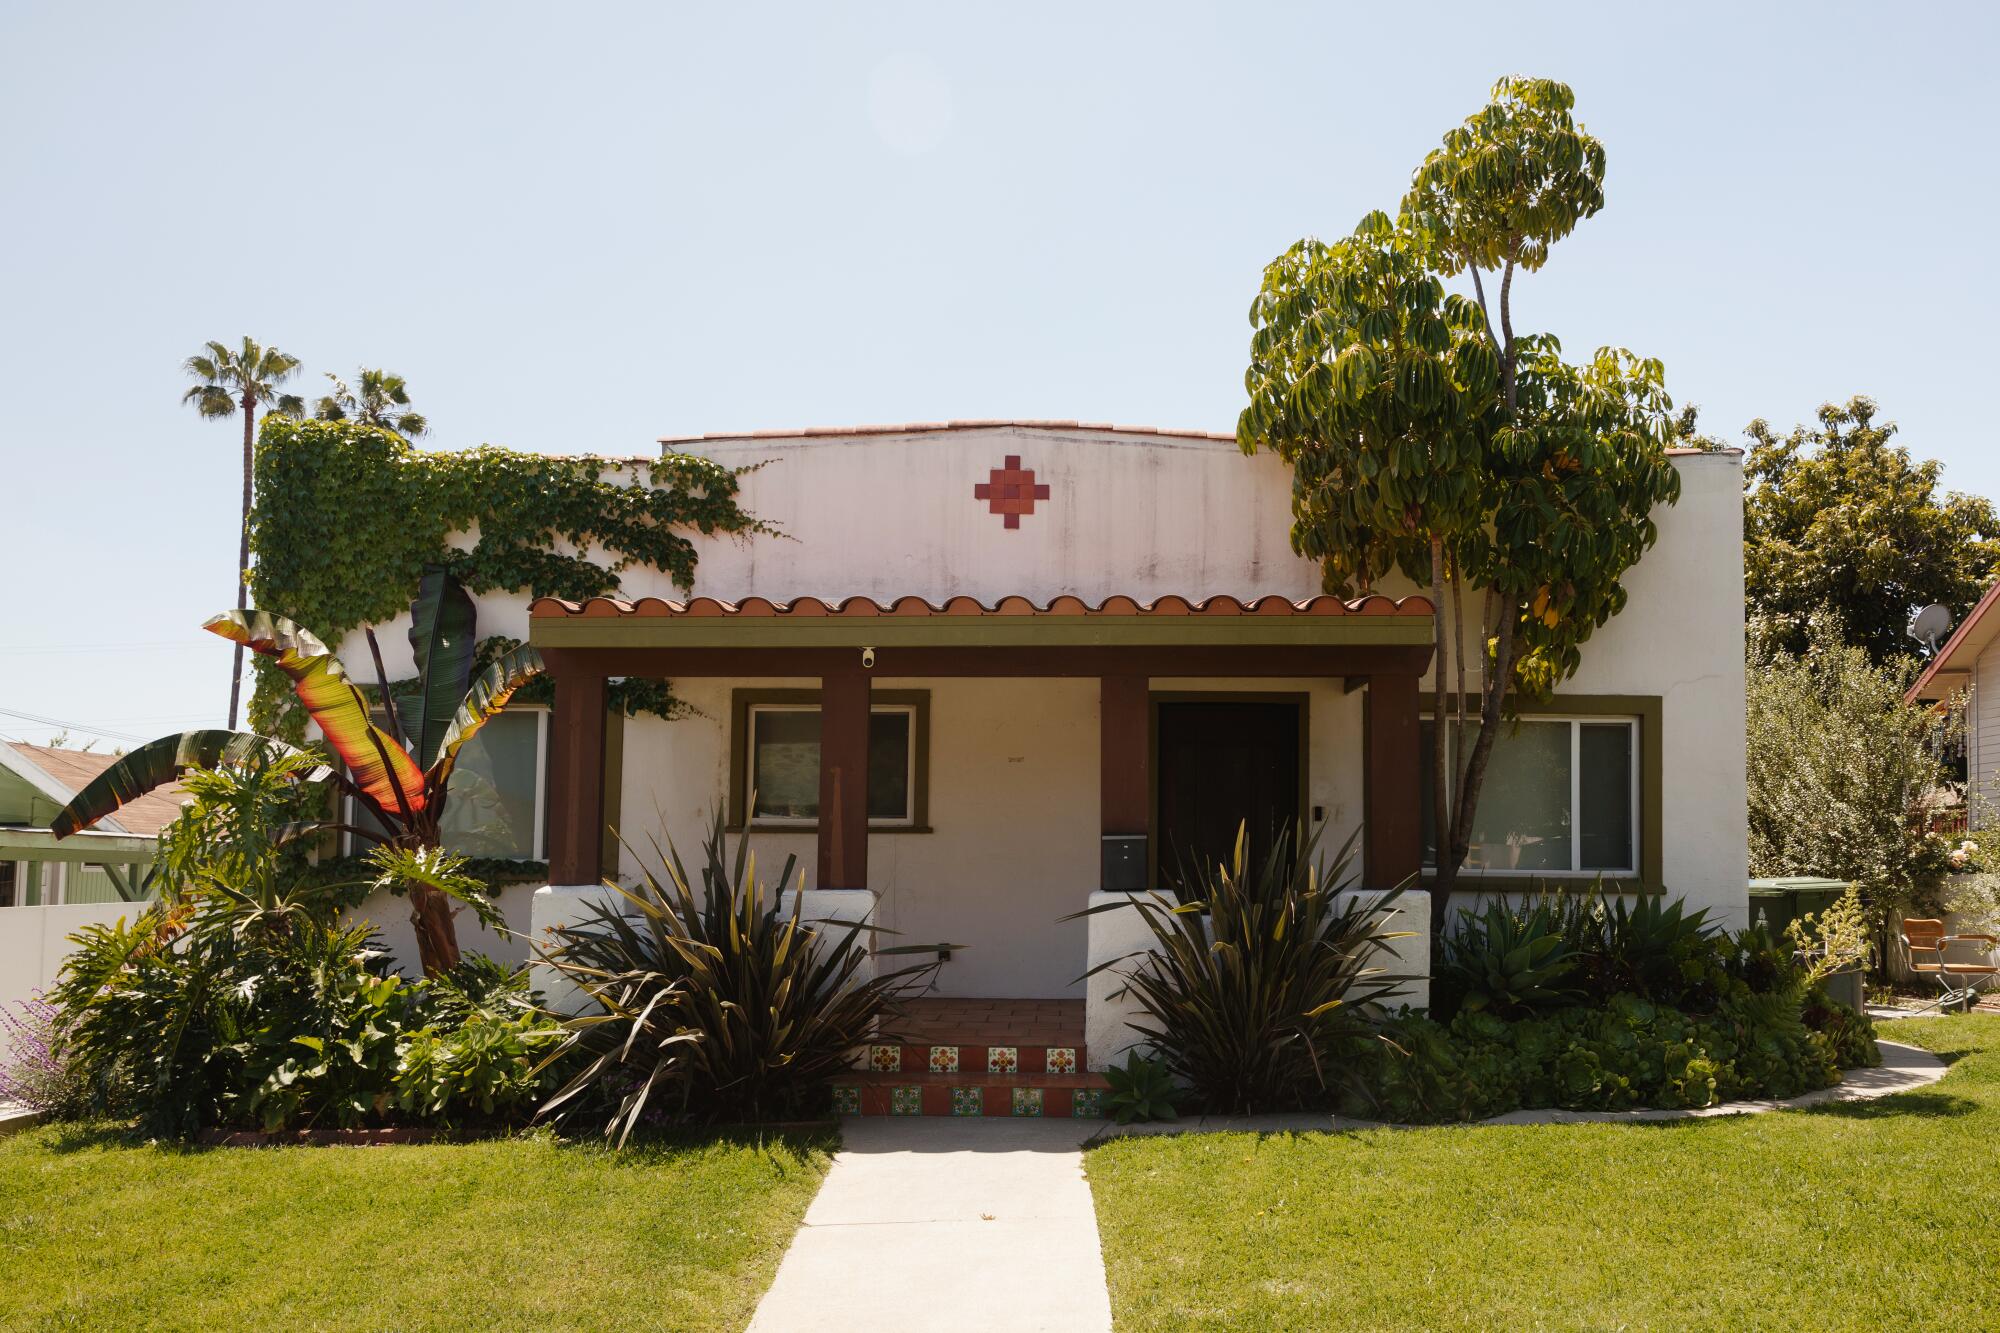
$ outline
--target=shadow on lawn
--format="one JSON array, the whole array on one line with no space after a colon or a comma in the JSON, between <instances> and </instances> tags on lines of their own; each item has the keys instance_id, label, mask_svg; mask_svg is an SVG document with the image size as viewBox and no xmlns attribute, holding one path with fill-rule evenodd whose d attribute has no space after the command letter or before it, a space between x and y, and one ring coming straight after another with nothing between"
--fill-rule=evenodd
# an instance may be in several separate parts
<instances>
[{"instance_id":1,"label":"shadow on lawn","mask_svg":"<svg viewBox=\"0 0 2000 1333\"><path fill-rule=\"evenodd\" d=\"M291 1144L233 1147L148 1137L131 1124L113 1121L58 1122L28 1132L40 1134L43 1150L60 1155L111 1149L150 1149L179 1156L346 1147L363 1147L372 1152L393 1153L543 1139L555 1150L592 1155L620 1169L660 1169L723 1148L750 1148L758 1151L780 1179L790 1174L795 1162L804 1162L817 1154L830 1155L840 1147L840 1135L833 1126L772 1129L740 1126L668 1129L635 1136L623 1149L613 1149L593 1133L564 1137L543 1129L436 1139L422 1144Z\"/></svg>"},{"instance_id":2,"label":"shadow on lawn","mask_svg":"<svg viewBox=\"0 0 2000 1333\"><path fill-rule=\"evenodd\" d=\"M190 1154L204 1153L213 1150L198 1144L149 1139L130 1124L114 1121L89 1121L85 1122L58 1122L46 1125L40 1131L44 1147L50 1152L63 1155L112 1148L137 1148L151 1146L163 1151Z\"/></svg>"},{"instance_id":3,"label":"shadow on lawn","mask_svg":"<svg viewBox=\"0 0 2000 1333\"><path fill-rule=\"evenodd\" d=\"M1982 1103L1971 1098L1929 1090L1912 1090L1871 1100L1829 1103L1804 1109L1810 1114L1860 1120L1887 1120L1907 1117L1920 1118L1949 1118L1973 1114L1983 1109Z\"/></svg>"}]
</instances>

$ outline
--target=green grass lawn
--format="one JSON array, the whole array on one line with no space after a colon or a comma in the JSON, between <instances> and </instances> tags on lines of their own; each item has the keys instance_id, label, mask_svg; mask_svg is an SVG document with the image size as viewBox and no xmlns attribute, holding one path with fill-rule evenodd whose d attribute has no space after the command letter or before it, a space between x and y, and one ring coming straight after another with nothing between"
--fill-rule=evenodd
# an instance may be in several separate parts
<instances>
[{"instance_id":1,"label":"green grass lawn","mask_svg":"<svg viewBox=\"0 0 2000 1333\"><path fill-rule=\"evenodd\" d=\"M415 1147L186 1150L132 1145L105 1131L47 1127L0 1141L0 1329L740 1329L746 1323L821 1179L835 1141L831 1134L757 1140L711 1136L614 1152L541 1138Z\"/></svg>"},{"instance_id":2,"label":"green grass lawn","mask_svg":"<svg viewBox=\"0 0 2000 1333\"><path fill-rule=\"evenodd\" d=\"M1878 1101L1775 1114L1650 1124L1417 1129L1295 1136L1204 1135L1116 1140L1088 1153L1116 1321L1121 1329L1238 1328L1306 1329L1884 1329L1992 1327L2000 1296L2000 1016L1976 1015L1885 1024L1882 1035L1931 1049L1953 1065L1941 1084Z\"/></svg>"}]
</instances>

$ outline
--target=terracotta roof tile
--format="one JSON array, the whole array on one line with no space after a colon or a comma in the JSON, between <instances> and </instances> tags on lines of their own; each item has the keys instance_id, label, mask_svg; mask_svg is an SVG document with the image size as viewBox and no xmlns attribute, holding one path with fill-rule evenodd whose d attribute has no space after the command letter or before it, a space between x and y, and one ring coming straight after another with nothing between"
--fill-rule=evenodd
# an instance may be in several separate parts
<instances>
[{"instance_id":1,"label":"terracotta roof tile","mask_svg":"<svg viewBox=\"0 0 2000 1333\"><path fill-rule=\"evenodd\" d=\"M110 754L34 745L22 742L9 742L13 749L56 782L75 793L104 772L119 757ZM135 836L155 836L178 816L186 798L184 790L176 783L161 787L124 805L109 818Z\"/></svg>"},{"instance_id":2,"label":"terracotta roof tile","mask_svg":"<svg viewBox=\"0 0 2000 1333\"><path fill-rule=\"evenodd\" d=\"M1108 615L1176 616L1299 615L1431 616L1435 608L1427 598L1413 595L1397 599L1376 595L1347 600L1323 594L1296 601L1274 594L1242 601L1225 593L1195 600L1169 594L1146 603L1121 594L1108 597L1094 607L1072 595L1059 596L1042 606L1021 595L1009 595L990 605L968 596L953 597L940 604L912 595L885 604L868 597L852 597L831 601L809 596L782 603L755 596L736 603L701 596L682 603L649 596L635 601L601 596L578 602L544 596L530 604L533 617L707 617L778 618L907 616L1033 616L1056 617Z\"/></svg>"}]
</instances>

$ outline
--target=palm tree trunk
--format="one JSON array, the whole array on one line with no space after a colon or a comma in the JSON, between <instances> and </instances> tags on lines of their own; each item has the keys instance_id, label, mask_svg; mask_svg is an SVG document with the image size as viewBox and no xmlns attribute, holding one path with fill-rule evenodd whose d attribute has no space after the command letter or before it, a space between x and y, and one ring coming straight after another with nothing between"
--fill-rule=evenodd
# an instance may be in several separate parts
<instances>
[{"instance_id":1,"label":"palm tree trunk","mask_svg":"<svg viewBox=\"0 0 2000 1333\"><path fill-rule=\"evenodd\" d=\"M238 610L247 610L247 591L246 574L249 557L249 524L252 502L253 441L255 398L245 393L241 404L244 422L242 461L241 515L237 569L236 606ZM238 643L234 651L227 726L234 731L238 725L241 680L244 663L244 647Z\"/></svg>"}]
</instances>

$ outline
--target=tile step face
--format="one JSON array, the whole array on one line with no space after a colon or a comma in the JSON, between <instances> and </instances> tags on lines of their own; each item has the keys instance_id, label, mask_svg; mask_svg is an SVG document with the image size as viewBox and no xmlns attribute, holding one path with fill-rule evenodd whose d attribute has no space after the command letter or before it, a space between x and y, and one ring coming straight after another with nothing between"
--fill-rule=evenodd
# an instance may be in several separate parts
<instances>
[{"instance_id":1,"label":"tile step face","mask_svg":"<svg viewBox=\"0 0 2000 1333\"><path fill-rule=\"evenodd\" d=\"M950 1074L880 1072L870 1070L836 1082L833 1089L834 1111L841 1116L938 1116L1102 1118L1106 1083L1101 1075L1084 1073L1029 1075Z\"/></svg>"},{"instance_id":2,"label":"tile step face","mask_svg":"<svg viewBox=\"0 0 2000 1333\"><path fill-rule=\"evenodd\" d=\"M1000 1074L1068 1074L1087 1069L1087 1050L1081 1045L994 1045L965 1043L943 1044L888 1043L871 1045L858 1050L853 1063L858 1070L877 1073Z\"/></svg>"}]
</instances>

